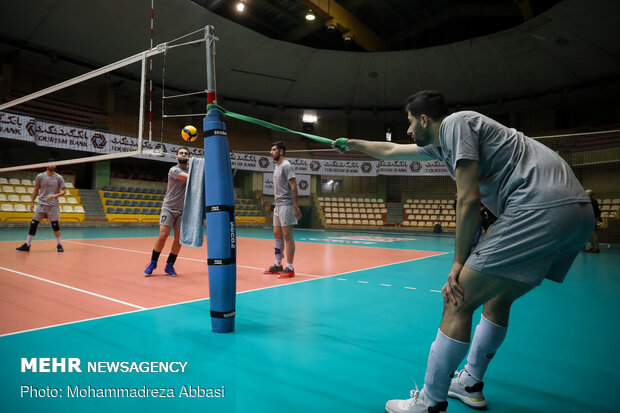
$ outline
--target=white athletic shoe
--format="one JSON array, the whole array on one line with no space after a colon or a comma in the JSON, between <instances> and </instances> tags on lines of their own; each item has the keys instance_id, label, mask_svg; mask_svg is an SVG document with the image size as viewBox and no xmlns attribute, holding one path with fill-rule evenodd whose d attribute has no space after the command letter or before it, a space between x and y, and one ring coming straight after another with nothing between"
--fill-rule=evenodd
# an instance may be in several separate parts
<instances>
[{"instance_id":1,"label":"white athletic shoe","mask_svg":"<svg viewBox=\"0 0 620 413\"><path fill-rule=\"evenodd\" d=\"M464 369L454 373L448 393L448 396L454 398L458 399L468 406L476 409L483 410L487 408L487 403L482 392L484 384L482 380L471 386L466 386L461 380L468 376L474 378Z\"/></svg>"},{"instance_id":2,"label":"white athletic shoe","mask_svg":"<svg viewBox=\"0 0 620 413\"><path fill-rule=\"evenodd\" d=\"M419 391L416 384L416 390L411 390L410 394L411 398L404 400L391 400L386 403L385 408L386 412L391 413L445 413L448 405L446 401L438 403L432 406L429 403L424 396L423 390Z\"/></svg>"}]
</instances>

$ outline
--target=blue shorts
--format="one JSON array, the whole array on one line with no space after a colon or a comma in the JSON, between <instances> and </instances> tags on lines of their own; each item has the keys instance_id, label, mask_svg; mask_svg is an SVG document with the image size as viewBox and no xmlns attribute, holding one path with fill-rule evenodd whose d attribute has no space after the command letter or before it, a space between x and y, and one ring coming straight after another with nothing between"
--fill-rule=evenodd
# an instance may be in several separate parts
<instances>
[{"instance_id":1,"label":"blue shorts","mask_svg":"<svg viewBox=\"0 0 620 413\"><path fill-rule=\"evenodd\" d=\"M519 210L505 211L495 223L491 225L485 235L474 249L464 265L477 271L496 276L507 278L532 285L539 285L545 278L558 282L563 281L572 263L591 235L594 222L594 215L591 203L574 203L543 209Z\"/></svg>"}]
</instances>

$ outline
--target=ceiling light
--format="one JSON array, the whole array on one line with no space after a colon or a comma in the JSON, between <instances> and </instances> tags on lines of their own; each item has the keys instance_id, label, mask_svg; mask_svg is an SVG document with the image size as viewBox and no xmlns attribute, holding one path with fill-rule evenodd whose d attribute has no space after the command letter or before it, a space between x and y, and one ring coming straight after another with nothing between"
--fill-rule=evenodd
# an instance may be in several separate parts
<instances>
[{"instance_id":1,"label":"ceiling light","mask_svg":"<svg viewBox=\"0 0 620 413\"><path fill-rule=\"evenodd\" d=\"M312 124L317 123L318 119L319 118L315 115L311 114L304 114L302 118L302 122L305 123L310 123Z\"/></svg>"},{"instance_id":2,"label":"ceiling light","mask_svg":"<svg viewBox=\"0 0 620 413\"><path fill-rule=\"evenodd\" d=\"M239 1L236 5L236 8L238 12L243 12L245 8L245 3L243 1Z\"/></svg>"},{"instance_id":3,"label":"ceiling light","mask_svg":"<svg viewBox=\"0 0 620 413\"><path fill-rule=\"evenodd\" d=\"M305 18L305 19L309 21L313 21L317 18L312 10L310 10L306 13Z\"/></svg>"}]
</instances>

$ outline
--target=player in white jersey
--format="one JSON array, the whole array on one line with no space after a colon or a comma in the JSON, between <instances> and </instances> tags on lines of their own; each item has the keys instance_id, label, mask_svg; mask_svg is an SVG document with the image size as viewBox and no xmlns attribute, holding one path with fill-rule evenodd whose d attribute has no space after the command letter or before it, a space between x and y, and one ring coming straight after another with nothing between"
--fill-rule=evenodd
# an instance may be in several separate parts
<instances>
[{"instance_id":1,"label":"player in white jersey","mask_svg":"<svg viewBox=\"0 0 620 413\"><path fill-rule=\"evenodd\" d=\"M263 272L266 274L278 274L278 278L290 278L295 276L293 262L295 254L295 244L293 234L293 229L302 215L298 206L298 191L296 181L295 173L289 161L285 159L286 145L280 141L272 144L270 153L275 164L273 177L274 185L274 200L275 206L274 210L273 221L275 244L275 263ZM282 262L286 246L287 268L282 268Z\"/></svg>"},{"instance_id":2,"label":"player in white jersey","mask_svg":"<svg viewBox=\"0 0 620 413\"><path fill-rule=\"evenodd\" d=\"M565 161L556 153L542 144L477 112L466 111L449 114L445 98L438 91L422 91L408 98L406 109L410 125L408 132L416 143L406 145L382 142L339 139L332 144L339 151L358 150L381 159L416 160L442 160L456 184L457 189L455 258L442 291L444 299L444 311L439 330L430 350L423 389L414 391L410 400L389 400L386 405L387 412L444 412L447 407L447 396L456 398L473 408L486 408L487 403L482 393L484 373L506 335L511 304L547 278L562 283L573 261L590 235L594 222L592 208L583 188ZM472 249L480 215L480 201L499 219L489 227L484 239ZM473 311L483 305L482 315L470 344ZM459 372L454 372L470 349L466 366Z\"/></svg>"},{"instance_id":3,"label":"player in white jersey","mask_svg":"<svg viewBox=\"0 0 620 413\"><path fill-rule=\"evenodd\" d=\"M157 266L158 259L172 228L174 228L174 240L166 264L165 271L168 275L173 277L177 275L174 265L181 248L180 241L180 229L184 204L184 200L188 175L189 149L185 147L181 147L177 149L177 165L170 168L168 175L168 184L166 193L161 210L160 219L160 229L158 238L155 243L152 253L151 261L146 267L144 274L149 277Z\"/></svg>"},{"instance_id":4,"label":"player in white jersey","mask_svg":"<svg viewBox=\"0 0 620 413\"><path fill-rule=\"evenodd\" d=\"M32 196L32 200L29 209L34 215L31 221L26 243L17 248L18 251L30 252L31 243L36 233L38 225L43 218L47 218L51 223L57 243L57 252L64 252L61 242L61 235L59 226L60 210L58 198L66 194L66 189L65 182L62 176L55 172L55 165L51 164L46 168L46 171L38 174L35 180L35 187ZM34 206L37 196L39 196L38 206Z\"/></svg>"}]
</instances>

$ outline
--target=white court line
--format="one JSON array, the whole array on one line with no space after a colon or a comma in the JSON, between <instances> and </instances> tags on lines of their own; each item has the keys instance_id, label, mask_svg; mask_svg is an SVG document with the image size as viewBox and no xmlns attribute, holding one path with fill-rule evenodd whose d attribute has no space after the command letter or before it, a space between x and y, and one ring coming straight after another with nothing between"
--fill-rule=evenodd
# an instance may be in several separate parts
<instances>
[{"instance_id":1,"label":"white court line","mask_svg":"<svg viewBox=\"0 0 620 413\"><path fill-rule=\"evenodd\" d=\"M147 255L151 255L151 252L148 252L108 246L74 241L63 241L63 242L95 247L111 249L125 252L129 252L142 254ZM178 256L176 260L186 260L207 263L207 259L198 259ZM264 271L264 268L253 267L249 266L245 266L237 264L237 267L262 271ZM296 272L296 275L318 278L322 276ZM169 256L166 254L162 254L159 256L165 257Z\"/></svg>"},{"instance_id":2,"label":"white court line","mask_svg":"<svg viewBox=\"0 0 620 413\"><path fill-rule=\"evenodd\" d=\"M429 290L432 292L440 293L443 291L439 290Z\"/></svg>"},{"instance_id":3,"label":"white court line","mask_svg":"<svg viewBox=\"0 0 620 413\"><path fill-rule=\"evenodd\" d=\"M139 309L143 310L147 308L133 304L119 300L99 294L71 286L53 281L40 277L18 271L14 270L4 267L0 267L0 270L4 270L10 272L27 277L42 281L62 287L104 299Z\"/></svg>"},{"instance_id":4,"label":"white court line","mask_svg":"<svg viewBox=\"0 0 620 413\"><path fill-rule=\"evenodd\" d=\"M319 278L304 280L293 283L280 284L276 285L238 292L237 291L237 295L252 292L264 290L291 285L295 285L303 283L315 281L321 279L336 278L336 280L347 280L342 278L337 278L340 276L366 270L375 269L392 265L415 261L428 258L437 257L443 255L449 254L449 252L445 252L433 256L429 256L423 257L392 263L356 270L349 271L337 274L330 275Z\"/></svg>"},{"instance_id":5,"label":"white court line","mask_svg":"<svg viewBox=\"0 0 620 413\"><path fill-rule=\"evenodd\" d=\"M154 310L179 305L211 299L208 297L168 304L156 307L147 308L143 308L139 310L88 319L42 327L33 329L9 333L0 335L2 337L43 330L57 327L76 324L84 322L109 318L116 317L128 314ZM299 281L292 283L286 283L237 292L236 295L282 287L289 285L299 284L314 281L320 279L325 279L334 277L338 280L347 280L338 277L360 271L374 269L392 265L415 261L428 258L449 254L449 252L445 252L437 255L424 257L376 266L358 270L347 271L342 273ZM122 251L131 251L124 249L112 247L102 246L94 244L82 243L75 241L64 241L74 243L121 250ZM142 254L150 254L143 251L133 251Z\"/></svg>"},{"instance_id":6,"label":"white court line","mask_svg":"<svg viewBox=\"0 0 620 413\"><path fill-rule=\"evenodd\" d=\"M403 288L408 289L414 290L418 288L414 287L410 287L406 286Z\"/></svg>"},{"instance_id":7,"label":"white court line","mask_svg":"<svg viewBox=\"0 0 620 413\"><path fill-rule=\"evenodd\" d=\"M368 284L368 282L366 281L358 281L356 282L361 283Z\"/></svg>"},{"instance_id":8,"label":"white court line","mask_svg":"<svg viewBox=\"0 0 620 413\"><path fill-rule=\"evenodd\" d=\"M379 284L382 286L390 287L393 285L387 284Z\"/></svg>"}]
</instances>

